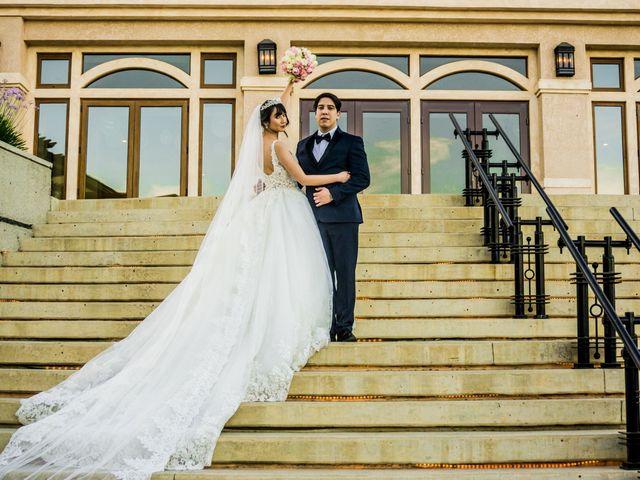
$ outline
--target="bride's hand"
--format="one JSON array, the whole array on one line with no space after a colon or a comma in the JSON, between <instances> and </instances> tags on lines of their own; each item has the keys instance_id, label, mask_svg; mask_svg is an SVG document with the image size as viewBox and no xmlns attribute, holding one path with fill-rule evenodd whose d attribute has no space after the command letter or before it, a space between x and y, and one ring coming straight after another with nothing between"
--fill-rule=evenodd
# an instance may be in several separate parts
<instances>
[{"instance_id":1,"label":"bride's hand","mask_svg":"<svg viewBox=\"0 0 640 480\"><path fill-rule=\"evenodd\" d=\"M337 174L337 181L340 183L345 183L351 178L351 174L347 171L343 171Z\"/></svg>"}]
</instances>

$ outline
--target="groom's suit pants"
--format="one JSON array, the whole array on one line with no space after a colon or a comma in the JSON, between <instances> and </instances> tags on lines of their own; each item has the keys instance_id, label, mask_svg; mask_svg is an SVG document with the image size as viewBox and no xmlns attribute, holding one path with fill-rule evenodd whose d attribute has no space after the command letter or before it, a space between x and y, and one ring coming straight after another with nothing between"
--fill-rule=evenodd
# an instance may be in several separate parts
<instances>
[{"instance_id":1,"label":"groom's suit pants","mask_svg":"<svg viewBox=\"0 0 640 480\"><path fill-rule=\"evenodd\" d=\"M347 336L352 332L354 321L354 313L356 294L356 269L358 250L358 237L359 223L329 223L319 222L318 226L326 253L330 271L333 277L334 292L333 299L333 319L331 329L331 338Z\"/></svg>"}]
</instances>

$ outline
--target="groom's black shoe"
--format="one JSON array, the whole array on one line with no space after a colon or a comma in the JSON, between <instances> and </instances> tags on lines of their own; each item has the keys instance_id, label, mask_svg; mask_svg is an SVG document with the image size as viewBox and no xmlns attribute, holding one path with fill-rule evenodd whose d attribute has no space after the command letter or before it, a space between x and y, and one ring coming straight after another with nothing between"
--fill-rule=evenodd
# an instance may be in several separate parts
<instances>
[{"instance_id":1,"label":"groom's black shoe","mask_svg":"<svg viewBox=\"0 0 640 480\"><path fill-rule=\"evenodd\" d=\"M353 333L349 332L348 334L342 335L338 335L337 337L337 341L340 342L357 342L357 339Z\"/></svg>"}]
</instances>

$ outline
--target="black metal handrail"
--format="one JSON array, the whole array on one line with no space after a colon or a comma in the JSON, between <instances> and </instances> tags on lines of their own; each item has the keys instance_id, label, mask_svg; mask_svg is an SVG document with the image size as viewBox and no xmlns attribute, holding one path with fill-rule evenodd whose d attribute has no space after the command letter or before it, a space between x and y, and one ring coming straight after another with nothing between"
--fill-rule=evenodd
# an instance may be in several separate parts
<instances>
[{"instance_id":1,"label":"black metal handrail","mask_svg":"<svg viewBox=\"0 0 640 480\"><path fill-rule=\"evenodd\" d=\"M587 283L603 309L607 318L611 323L620 337L627 352L636 367L640 370L640 350L636 345L635 341L627 331L611 303L600 286L595 276L591 271L588 264L578 250L563 224L565 223L559 213L548 207L546 210L559 234L563 244L569 251Z\"/></svg>"},{"instance_id":2,"label":"black metal handrail","mask_svg":"<svg viewBox=\"0 0 640 480\"><path fill-rule=\"evenodd\" d=\"M502 137L516 161L490 162L491 152L486 138L489 133L486 129L479 131L465 130L464 135L452 112L450 118L455 127L455 134L460 136L465 149L463 156L467 161L467 186L463 192L467 199L467 205L472 205L475 200L469 200L481 195L485 206L485 226L482 231L490 233L490 241L484 243L492 248L492 261L498 260L493 256L497 248L511 251L510 261L514 264L515 290L515 318L524 318L523 298L528 298L531 312L531 299L536 298L536 318L546 318L544 307L548 297L545 293L544 282L544 256L548 246L544 243L542 225L551 225L559 232L558 246L568 249L576 265L575 280L577 291L576 299L577 325L577 361L574 368L591 368L589 315L596 319L596 350L592 357L600 359L597 321L604 313L604 348L605 358L601 368L620 368L616 352L616 335L622 340L625 376L626 431L622 433L627 449L627 460L622 465L622 469L640 469L640 353L634 328L640 321L633 312L628 312L622 317L618 316L615 309L615 284L620 282L619 274L615 270L613 248L625 248L628 252L633 244L640 252L640 239L615 207L609 210L627 236L626 241L614 241L611 236L605 236L603 240L589 240L579 235L575 241L569 236L567 223L521 156L493 114L488 115L497 130L490 134ZM521 220L517 213L517 208L521 203L514 185L516 181L530 182L544 201L549 220ZM523 279L526 275L523 269L523 255L526 251L528 256L535 251L536 283L536 294L524 295ZM496 240L497 209L505 219L503 203L497 199L499 192L512 213L513 226L502 240ZM597 272L598 263L593 263L594 272L589 268L586 252L587 247L600 247L604 249L601 272ZM536 225L535 246L525 245L521 228L524 225ZM479 135L483 138L481 147L477 152L484 162L480 162L470 144L472 135ZM479 190L471 187L469 173L471 167L475 169L481 180ZM588 307L589 287L595 296L595 303ZM490 168L502 167L502 175L490 174ZM507 168L519 168L519 175L507 173ZM601 313L593 313L592 308L597 305ZM493 204L488 203L490 196ZM527 271L531 272L530 264Z\"/></svg>"},{"instance_id":3,"label":"black metal handrail","mask_svg":"<svg viewBox=\"0 0 640 480\"><path fill-rule=\"evenodd\" d=\"M508 136L504 131L500 124L496 119L493 114L489 114L489 117L509 149L516 159L519 166L524 172L528 180L536 189L548 208L555 212L562 221L563 228L568 229L568 225L564 221L553 203L538 180L533 174L530 168L522 158L520 154L513 144Z\"/></svg>"},{"instance_id":4,"label":"black metal handrail","mask_svg":"<svg viewBox=\"0 0 640 480\"><path fill-rule=\"evenodd\" d=\"M609 211L619 225L627 236L628 240L633 244L638 251L640 251L640 238L616 208L612 207Z\"/></svg>"},{"instance_id":5,"label":"black metal handrail","mask_svg":"<svg viewBox=\"0 0 640 480\"><path fill-rule=\"evenodd\" d=\"M602 307L607 317L611 322L629 353L629 357L640 370L640 352L634 340L628 333L618 315L582 256L569 236L567 224L528 166L522 159L519 153L492 113L488 115L490 119L527 176L538 192L547 206L546 211L558 232L564 244L571 254L589 286ZM640 240L614 206L611 213L637 248L640 250ZM630 233L634 235L638 243L635 243Z\"/></svg>"},{"instance_id":6,"label":"black metal handrail","mask_svg":"<svg viewBox=\"0 0 640 480\"><path fill-rule=\"evenodd\" d=\"M493 187L492 183L487 174L480 164L478 159L463 132L453 113L449 113L449 117L454 125L456 134L459 136L463 143L464 147L468 154L470 159L474 165L489 195L494 203L507 227L512 228L513 226L513 222L498 195L496 191Z\"/></svg>"}]
</instances>

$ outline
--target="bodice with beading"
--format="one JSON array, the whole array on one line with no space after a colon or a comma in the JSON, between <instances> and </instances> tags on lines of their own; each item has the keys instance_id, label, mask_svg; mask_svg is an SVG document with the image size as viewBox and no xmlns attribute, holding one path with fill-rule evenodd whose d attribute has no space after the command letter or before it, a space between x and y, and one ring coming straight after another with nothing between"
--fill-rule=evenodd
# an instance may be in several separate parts
<instances>
[{"instance_id":1,"label":"bodice with beading","mask_svg":"<svg viewBox=\"0 0 640 480\"><path fill-rule=\"evenodd\" d=\"M273 171L270 175L265 175L264 186L265 184L265 190L276 189L298 189L298 185L296 181L280 163L275 150L275 145L277 141L274 141L271 146L271 151Z\"/></svg>"}]
</instances>

